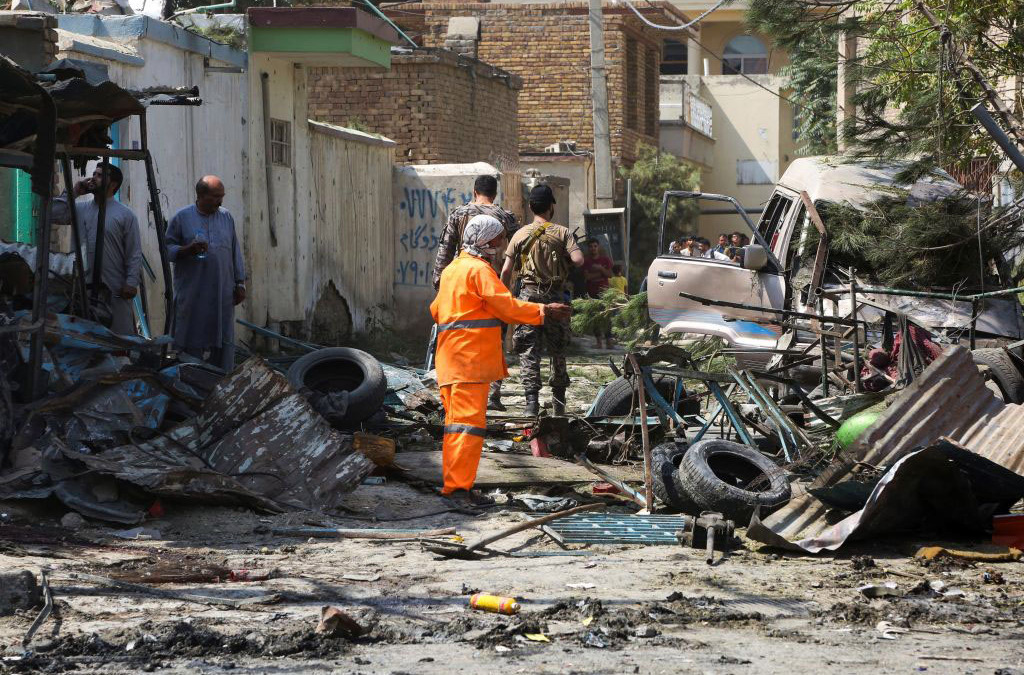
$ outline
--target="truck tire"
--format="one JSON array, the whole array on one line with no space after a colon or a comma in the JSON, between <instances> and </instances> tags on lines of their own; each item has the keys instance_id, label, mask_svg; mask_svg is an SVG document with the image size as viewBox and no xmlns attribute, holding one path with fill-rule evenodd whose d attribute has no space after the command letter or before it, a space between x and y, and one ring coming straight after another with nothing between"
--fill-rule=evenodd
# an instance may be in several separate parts
<instances>
[{"instance_id":1,"label":"truck tire","mask_svg":"<svg viewBox=\"0 0 1024 675\"><path fill-rule=\"evenodd\" d=\"M629 415L634 404L634 395L632 382L624 377L619 377L607 384L595 401L593 416L610 416L615 417ZM659 393L671 403L673 395L674 379L663 377L655 380L655 385ZM700 401L682 401L676 411L681 415L694 415L700 413ZM652 407L649 401L648 408Z\"/></svg>"},{"instance_id":2,"label":"truck tire","mask_svg":"<svg viewBox=\"0 0 1024 675\"><path fill-rule=\"evenodd\" d=\"M981 366L987 366L989 370L989 382L995 384L1004 402L1017 404L1024 403L1024 379L1013 360L1003 349L996 348L974 349L972 355L975 364Z\"/></svg>"},{"instance_id":3,"label":"truck tire","mask_svg":"<svg viewBox=\"0 0 1024 675\"><path fill-rule=\"evenodd\" d=\"M652 489L655 495L662 503L671 508L686 513L697 513L698 507L686 494L679 479L678 466L689 448L674 442L668 442L656 446L652 451Z\"/></svg>"},{"instance_id":4,"label":"truck tire","mask_svg":"<svg viewBox=\"0 0 1024 675\"><path fill-rule=\"evenodd\" d=\"M785 473L769 458L748 446L719 439L709 439L694 444L688 451L680 464L678 472L683 491L703 510L718 512L744 526L749 520L756 507L777 507L787 502L791 495L789 483Z\"/></svg>"},{"instance_id":5,"label":"truck tire","mask_svg":"<svg viewBox=\"0 0 1024 675\"><path fill-rule=\"evenodd\" d=\"M322 394L348 392L347 408L341 419L345 424L356 424L369 418L380 409L387 392L387 383L381 364L370 354L356 349L336 347L317 350L298 359L289 369L287 375L289 382L298 390L306 389Z\"/></svg>"}]
</instances>

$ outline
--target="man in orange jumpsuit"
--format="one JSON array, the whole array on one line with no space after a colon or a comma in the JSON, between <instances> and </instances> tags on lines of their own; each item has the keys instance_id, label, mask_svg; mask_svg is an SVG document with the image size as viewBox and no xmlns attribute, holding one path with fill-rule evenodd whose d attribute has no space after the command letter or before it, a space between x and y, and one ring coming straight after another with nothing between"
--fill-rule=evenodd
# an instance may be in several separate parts
<instances>
[{"instance_id":1,"label":"man in orange jumpsuit","mask_svg":"<svg viewBox=\"0 0 1024 675\"><path fill-rule=\"evenodd\" d=\"M443 447L443 494L459 505L472 506L489 502L488 498L470 491L475 479L486 432L487 397L490 383L508 376L501 343L501 323L541 325L547 317L557 321L569 317L570 307L561 303L541 304L515 299L498 277L490 261L503 244L506 236L504 226L493 216L477 215L468 222L463 233L462 252L442 273L438 293L429 309L438 328L436 354L437 379L446 414Z\"/></svg>"}]
</instances>

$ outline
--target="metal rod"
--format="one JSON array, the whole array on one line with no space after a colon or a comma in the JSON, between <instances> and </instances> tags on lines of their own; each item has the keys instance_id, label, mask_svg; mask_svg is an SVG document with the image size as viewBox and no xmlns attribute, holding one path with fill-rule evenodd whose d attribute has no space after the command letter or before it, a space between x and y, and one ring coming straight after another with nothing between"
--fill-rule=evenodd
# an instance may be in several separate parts
<instances>
[{"instance_id":1,"label":"metal rod","mask_svg":"<svg viewBox=\"0 0 1024 675\"><path fill-rule=\"evenodd\" d=\"M653 478L652 457L646 408L645 384L642 379L643 374L634 355L629 353L628 358L635 376L635 386L637 391L641 421L641 432L644 461L645 491L646 508L649 513L653 513Z\"/></svg>"},{"instance_id":2,"label":"metal rod","mask_svg":"<svg viewBox=\"0 0 1024 675\"><path fill-rule=\"evenodd\" d=\"M37 239L37 255L32 314L34 324L39 323L38 330L32 335L30 347L29 376L29 400L39 399L45 390L45 382L40 382L43 374L42 362L45 338L49 273L51 215L52 205L52 187L47 185L43 194L38 223L39 231Z\"/></svg>"},{"instance_id":3,"label":"metal rod","mask_svg":"<svg viewBox=\"0 0 1024 675\"><path fill-rule=\"evenodd\" d=\"M851 320L835 317L829 317L819 314L772 308L720 300L716 300L680 291L679 296L705 305L718 306L747 310L755 312L777 315L783 317L793 317L820 321L825 320L843 325L855 325Z\"/></svg>"},{"instance_id":4,"label":"metal rod","mask_svg":"<svg viewBox=\"0 0 1024 675\"><path fill-rule=\"evenodd\" d=\"M69 209L75 253L74 280L82 305L83 316L88 319L93 319L92 309L88 296L87 283L85 273L86 260L83 255L82 238L75 205L73 174L69 157L64 154L61 158L61 163Z\"/></svg>"},{"instance_id":5,"label":"metal rod","mask_svg":"<svg viewBox=\"0 0 1024 675\"><path fill-rule=\"evenodd\" d=\"M971 317L969 334L970 344L970 349L973 350L976 348L976 329L979 301L977 298L972 298L971 303Z\"/></svg>"},{"instance_id":6,"label":"metal rod","mask_svg":"<svg viewBox=\"0 0 1024 675\"><path fill-rule=\"evenodd\" d=\"M854 393L860 393L862 389L859 334L859 328L855 325L852 332L854 357L854 377L855 389ZM852 304L851 318L856 322L857 316L856 269L852 267L849 269L850 279L850 292Z\"/></svg>"},{"instance_id":7,"label":"metal rod","mask_svg":"<svg viewBox=\"0 0 1024 675\"><path fill-rule=\"evenodd\" d=\"M98 213L96 226L92 275L92 287L90 295L93 302L97 301L102 281L102 271L105 243L105 236L107 192L109 184L109 177L106 165L109 160L105 154L101 159L101 175L99 193ZM121 289L110 289L111 293L118 292Z\"/></svg>"},{"instance_id":8,"label":"metal rod","mask_svg":"<svg viewBox=\"0 0 1024 675\"><path fill-rule=\"evenodd\" d=\"M970 111L1018 169L1024 172L1024 155L991 116L985 106L984 102L978 102Z\"/></svg>"},{"instance_id":9,"label":"metal rod","mask_svg":"<svg viewBox=\"0 0 1024 675\"><path fill-rule=\"evenodd\" d=\"M787 440L788 428L781 420L777 419L773 412L765 402L759 399L750 385L749 382L745 382L740 373L730 367L729 372L739 386L748 396L769 418L773 420L777 428L777 432L783 452L787 462L792 462L792 457ZM789 440L793 442L795 450L796 439L791 437Z\"/></svg>"},{"instance_id":10,"label":"metal rod","mask_svg":"<svg viewBox=\"0 0 1024 675\"><path fill-rule=\"evenodd\" d=\"M829 397L829 384L827 360L827 352L824 333L819 334L819 345L822 383L822 393L823 397ZM818 301L818 311L823 317L824 313L824 301L823 297L819 296Z\"/></svg>"},{"instance_id":11,"label":"metal rod","mask_svg":"<svg viewBox=\"0 0 1024 675\"><path fill-rule=\"evenodd\" d=\"M700 440L713 425L715 420L725 410L720 399L716 395L716 406L710 414L705 423L693 438L694 443ZM732 382L723 394L727 400L737 386Z\"/></svg>"},{"instance_id":12,"label":"metal rod","mask_svg":"<svg viewBox=\"0 0 1024 675\"><path fill-rule=\"evenodd\" d=\"M811 449L814 445L811 440L797 424L790 418L785 413L767 393L757 381L752 373L747 372L746 376L751 386L764 401L767 406L778 416L780 420L790 431L793 436L795 441L801 441Z\"/></svg>"},{"instance_id":13,"label":"metal rod","mask_svg":"<svg viewBox=\"0 0 1024 675\"><path fill-rule=\"evenodd\" d=\"M708 387L722 405L724 411L732 426L736 431L743 443L751 447L757 447L739 416L717 382L708 382Z\"/></svg>"},{"instance_id":14,"label":"metal rod","mask_svg":"<svg viewBox=\"0 0 1024 675\"><path fill-rule=\"evenodd\" d=\"M639 505L646 508L646 496L631 488L624 482L593 464L583 455L576 456L576 462L618 489L623 492L626 496Z\"/></svg>"},{"instance_id":15,"label":"metal rod","mask_svg":"<svg viewBox=\"0 0 1024 675\"><path fill-rule=\"evenodd\" d=\"M166 238L166 223L163 216L157 187L155 171L151 154L148 149L148 137L147 118L145 112L139 116L140 130L140 145L144 152L146 177L150 200L150 209L153 215L157 237L163 278L165 311L164 334L170 334L172 325L174 302L172 273L167 251Z\"/></svg>"},{"instance_id":16,"label":"metal rod","mask_svg":"<svg viewBox=\"0 0 1024 675\"><path fill-rule=\"evenodd\" d=\"M631 226L632 200L632 179L628 178L626 182L625 228L625 240L624 244L625 254L625 261L624 259L625 268L624 272L627 280L629 279L630 263L630 248Z\"/></svg>"}]
</instances>

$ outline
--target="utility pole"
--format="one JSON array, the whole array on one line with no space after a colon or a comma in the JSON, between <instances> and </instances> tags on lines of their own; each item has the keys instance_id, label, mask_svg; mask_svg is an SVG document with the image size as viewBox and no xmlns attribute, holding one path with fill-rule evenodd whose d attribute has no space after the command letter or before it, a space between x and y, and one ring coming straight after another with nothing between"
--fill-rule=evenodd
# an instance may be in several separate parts
<instances>
[{"instance_id":1,"label":"utility pole","mask_svg":"<svg viewBox=\"0 0 1024 675\"><path fill-rule=\"evenodd\" d=\"M589 21L591 56L591 90L593 117L596 201L597 208L613 208L613 185L608 108L608 101L603 22L602 0L589 0Z\"/></svg>"}]
</instances>

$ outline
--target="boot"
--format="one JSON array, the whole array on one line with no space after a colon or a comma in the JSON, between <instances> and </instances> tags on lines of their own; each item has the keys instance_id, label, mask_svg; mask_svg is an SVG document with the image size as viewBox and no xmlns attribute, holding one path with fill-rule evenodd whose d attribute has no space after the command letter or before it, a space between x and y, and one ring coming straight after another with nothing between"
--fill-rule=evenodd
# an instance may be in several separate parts
<instances>
[{"instance_id":1,"label":"boot","mask_svg":"<svg viewBox=\"0 0 1024 675\"><path fill-rule=\"evenodd\" d=\"M565 396L566 392L565 388L552 388L552 411L554 416L565 416Z\"/></svg>"},{"instance_id":2,"label":"boot","mask_svg":"<svg viewBox=\"0 0 1024 675\"><path fill-rule=\"evenodd\" d=\"M505 411L507 410L501 401L500 394L491 393L488 399L487 408L490 410L501 411Z\"/></svg>"},{"instance_id":3,"label":"boot","mask_svg":"<svg viewBox=\"0 0 1024 675\"><path fill-rule=\"evenodd\" d=\"M538 392L526 392L525 396L526 400L526 405L525 414L531 417L535 417L539 415L539 397Z\"/></svg>"}]
</instances>

